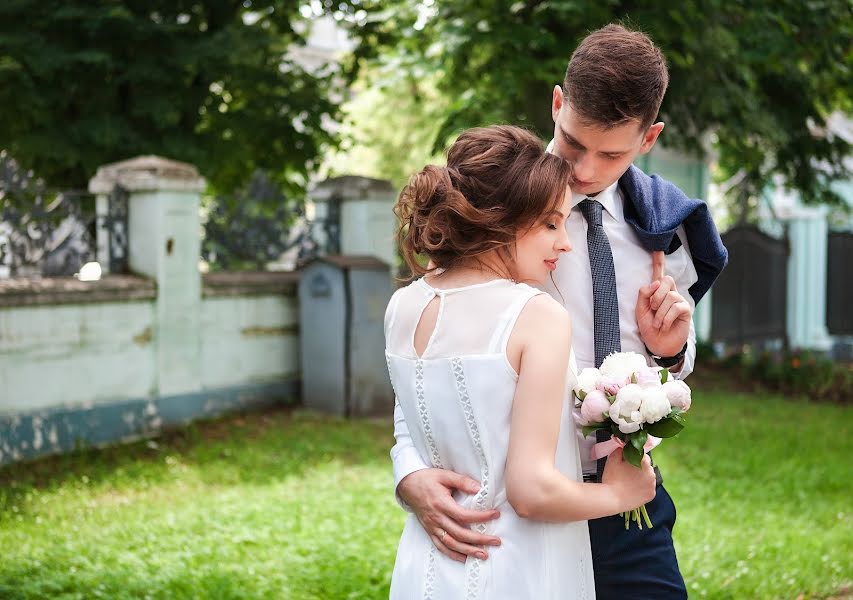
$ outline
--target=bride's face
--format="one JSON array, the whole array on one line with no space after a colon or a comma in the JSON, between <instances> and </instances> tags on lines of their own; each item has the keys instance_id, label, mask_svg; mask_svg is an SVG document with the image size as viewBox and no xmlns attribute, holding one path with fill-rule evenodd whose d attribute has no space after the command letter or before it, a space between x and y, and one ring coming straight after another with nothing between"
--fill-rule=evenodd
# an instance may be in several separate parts
<instances>
[{"instance_id":1,"label":"bride's face","mask_svg":"<svg viewBox=\"0 0 853 600\"><path fill-rule=\"evenodd\" d=\"M515 248L515 268L517 280L526 282L543 283L556 268L557 261L561 253L571 251L571 244L566 231L565 223L570 211L571 190L567 188L562 202L557 210L542 215L530 229L524 232L516 239Z\"/></svg>"}]
</instances>

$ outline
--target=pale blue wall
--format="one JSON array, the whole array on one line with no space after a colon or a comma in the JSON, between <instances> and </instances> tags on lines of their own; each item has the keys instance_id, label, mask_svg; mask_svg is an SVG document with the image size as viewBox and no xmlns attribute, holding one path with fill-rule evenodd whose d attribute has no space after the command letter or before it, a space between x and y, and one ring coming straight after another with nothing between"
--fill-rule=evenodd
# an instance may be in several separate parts
<instances>
[{"instance_id":1,"label":"pale blue wall","mask_svg":"<svg viewBox=\"0 0 853 600\"><path fill-rule=\"evenodd\" d=\"M153 433L165 426L234 409L296 399L299 372L298 349L298 309L294 292L287 294L216 297L203 298L200 303L201 344L197 346L198 355L187 359L202 366L199 386L176 393L161 389L156 356L172 338L156 339L155 302L121 301L84 304L0 307L0 464L84 445L111 442Z\"/></svg>"}]
</instances>

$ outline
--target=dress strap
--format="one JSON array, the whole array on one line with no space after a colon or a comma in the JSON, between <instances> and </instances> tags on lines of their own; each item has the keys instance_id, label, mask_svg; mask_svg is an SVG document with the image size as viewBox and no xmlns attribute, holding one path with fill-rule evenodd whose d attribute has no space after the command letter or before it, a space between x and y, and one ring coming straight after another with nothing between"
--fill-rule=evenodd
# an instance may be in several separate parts
<instances>
[{"instance_id":1,"label":"dress strap","mask_svg":"<svg viewBox=\"0 0 853 600\"><path fill-rule=\"evenodd\" d=\"M493 334L489 344L489 353L505 353L508 341L518 318L523 309L529 300L535 296L545 293L541 290L519 283L518 288L519 292L517 296L504 311L498 320L498 324Z\"/></svg>"}]
</instances>

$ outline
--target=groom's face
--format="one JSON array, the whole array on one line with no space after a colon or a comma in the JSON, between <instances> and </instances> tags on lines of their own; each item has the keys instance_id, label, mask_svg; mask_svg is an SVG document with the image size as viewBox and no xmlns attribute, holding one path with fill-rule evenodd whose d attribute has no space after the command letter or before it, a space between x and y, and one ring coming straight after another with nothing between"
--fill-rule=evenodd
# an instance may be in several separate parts
<instances>
[{"instance_id":1,"label":"groom's face","mask_svg":"<svg viewBox=\"0 0 853 600\"><path fill-rule=\"evenodd\" d=\"M552 116L555 123L553 152L574 165L575 182L571 187L576 194L594 195L611 185L621 177L638 155L647 153L653 146L663 127L663 123L656 123L643 131L635 121L607 129L582 121L569 103L564 101L561 87L556 85L552 102Z\"/></svg>"}]
</instances>

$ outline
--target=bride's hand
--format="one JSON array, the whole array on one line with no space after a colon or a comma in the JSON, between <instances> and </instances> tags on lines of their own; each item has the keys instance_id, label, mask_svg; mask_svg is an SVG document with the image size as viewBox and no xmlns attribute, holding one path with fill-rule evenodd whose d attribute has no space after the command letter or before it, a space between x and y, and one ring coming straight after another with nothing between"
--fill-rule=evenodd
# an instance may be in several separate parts
<instances>
[{"instance_id":1,"label":"bride's hand","mask_svg":"<svg viewBox=\"0 0 853 600\"><path fill-rule=\"evenodd\" d=\"M469 528L470 524L493 520L499 516L498 510L479 511L462 508L452 497L453 490L458 489L470 494L476 493L479 489L479 484L471 478L447 470L431 468L413 472L401 480L397 488L397 492L404 502L409 505L437 549L443 554L456 561L465 562L468 556L485 559L489 556L481 546L500 546L500 539L493 536L482 535Z\"/></svg>"},{"instance_id":2,"label":"bride's hand","mask_svg":"<svg viewBox=\"0 0 853 600\"><path fill-rule=\"evenodd\" d=\"M634 466L624 459L621 449L617 449L607 457L601 483L611 486L618 499L623 511L632 510L654 499L656 492L656 477L648 455L643 457L640 469Z\"/></svg>"}]
</instances>

